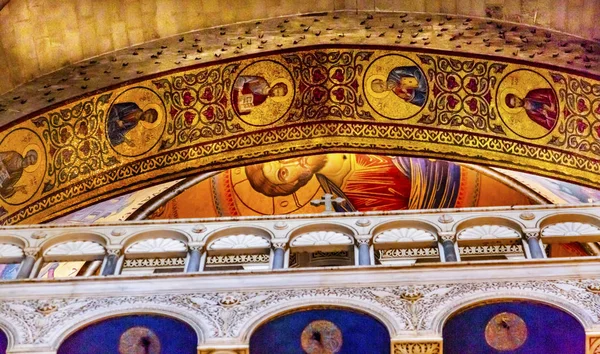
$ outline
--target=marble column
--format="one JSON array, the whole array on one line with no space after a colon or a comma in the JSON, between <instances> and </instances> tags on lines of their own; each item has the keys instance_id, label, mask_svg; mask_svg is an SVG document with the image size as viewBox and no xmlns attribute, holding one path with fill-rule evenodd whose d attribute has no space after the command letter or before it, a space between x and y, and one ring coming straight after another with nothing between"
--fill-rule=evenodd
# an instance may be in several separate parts
<instances>
[{"instance_id":1,"label":"marble column","mask_svg":"<svg viewBox=\"0 0 600 354\"><path fill-rule=\"evenodd\" d=\"M186 273L192 273L199 272L200 268L201 258L201 246L189 246L189 258L186 270Z\"/></svg>"},{"instance_id":2,"label":"marble column","mask_svg":"<svg viewBox=\"0 0 600 354\"><path fill-rule=\"evenodd\" d=\"M105 264L102 273L103 276L108 276L115 275L115 273L120 253L120 248L118 249L109 249L107 250L107 254L105 260Z\"/></svg>"},{"instance_id":3,"label":"marble column","mask_svg":"<svg viewBox=\"0 0 600 354\"><path fill-rule=\"evenodd\" d=\"M25 256L22 262L21 266L17 275L17 279L26 279L30 277L32 271L36 261L36 257L39 252L39 249L25 249L24 252Z\"/></svg>"},{"instance_id":4,"label":"marble column","mask_svg":"<svg viewBox=\"0 0 600 354\"><path fill-rule=\"evenodd\" d=\"M286 243L284 242L273 242L272 245L274 249L273 254L273 260L272 269L282 269L284 268L285 260L285 253Z\"/></svg>"},{"instance_id":5,"label":"marble column","mask_svg":"<svg viewBox=\"0 0 600 354\"><path fill-rule=\"evenodd\" d=\"M530 257L534 259L538 259L545 258L543 249L540 245L540 230L525 230L524 235L526 239L529 249Z\"/></svg>"},{"instance_id":6,"label":"marble column","mask_svg":"<svg viewBox=\"0 0 600 354\"><path fill-rule=\"evenodd\" d=\"M455 243L455 232L444 232L439 234L439 236L444 255L444 262L458 262L458 257L456 252Z\"/></svg>"},{"instance_id":7,"label":"marble column","mask_svg":"<svg viewBox=\"0 0 600 354\"><path fill-rule=\"evenodd\" d=\"M370 246L370 238L371 237L368 236L364 237L357 237L358 251L358 265L371 265Z\"/></svg>"}]
</instances>

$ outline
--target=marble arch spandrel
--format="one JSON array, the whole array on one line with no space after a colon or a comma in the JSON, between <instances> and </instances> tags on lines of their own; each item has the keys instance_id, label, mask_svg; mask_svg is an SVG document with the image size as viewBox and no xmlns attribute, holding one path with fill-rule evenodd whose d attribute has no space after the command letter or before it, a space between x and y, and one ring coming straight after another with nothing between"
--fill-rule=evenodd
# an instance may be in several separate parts
<instances>
[{"instance_id":1,"label":"marble arch spandrel","mask_svg":"<svg viewBox=\"0 0 600 354\"><path fill-rule=\"evenodd\" d=\"M43 143L31 153L30 142L18 142L1 148L0 222L6 224L42 222L59 210L65 212L103 198L167 180L219 168L329 150L441 157L538 173L596 187L600 186L600 85L598 81L569 73L484 57L449 56L433 52L390 50L380 47L338 47L289 51L196 67L124 86L88 97L14 125L0 134L0 139L7 139L19 129L29 131ZM46 160L46 169L34 164ZM33 178L30 171L45 172ZM33 179L39 186L30 186Z\"/></svg>"}]
</instances>

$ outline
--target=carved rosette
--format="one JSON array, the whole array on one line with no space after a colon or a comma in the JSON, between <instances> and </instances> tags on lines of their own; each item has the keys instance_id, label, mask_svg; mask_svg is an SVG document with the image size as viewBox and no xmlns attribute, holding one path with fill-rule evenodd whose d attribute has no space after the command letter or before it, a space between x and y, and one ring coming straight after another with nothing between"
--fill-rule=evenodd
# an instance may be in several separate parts
<instances>
[{"instance_id":1,"label":"carved rosette","mask_svg":"<svg viewBox=\"0 0 600 354\"><path fill-rule=\"evenodd\" d=\"M393 354L442 354L442 341L437 342L399 342L393 343Z\"/></svg>"}]
</instances>

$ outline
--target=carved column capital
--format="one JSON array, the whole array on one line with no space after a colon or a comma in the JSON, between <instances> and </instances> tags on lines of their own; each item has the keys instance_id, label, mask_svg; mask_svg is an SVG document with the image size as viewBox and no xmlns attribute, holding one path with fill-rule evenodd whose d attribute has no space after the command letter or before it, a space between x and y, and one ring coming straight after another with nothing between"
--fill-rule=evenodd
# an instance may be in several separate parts
<instances>
[{"instance_id":1,"label":"carved column capital","mask_svg":"<svg viewBox=\"0 0 600 354\"><path fill-rule=\"evenodd\" d=\"M271 241L272 247L275 249L281 249L285 250L287 248L287 244L288 244L287 240L277 240L275 239Z\"/></svg>"},{"instance_id":2,"label":"carved column capital","mask_svg":"<svg viewBox=\"0 0 600 354\"><path fill-rule=\"evenodd\" d=\"M120 256L121 254L122 248L119 246L115 247L107 247L106 250L107 255L111 255Z\"/></svg>"},{"instance_id":3,"label":"carved column capital","mask_svg":"<svg viewBox=\"0 0 600 354\"><path fill-rule=\"evenodd\" d=\"M23 251L25 255L26 256L30 256L36 258L39 256L40 250L39 248L24 248Z\"/></svg>"},{"instance_id":4,"label":"carved column capital","mask_svg":"<svg viewBox=\"0 0 600 354\"><path fill-rule=\"evenodd\" d=\"M450 241L455 242L456 240L456 232L452 231L448 231L450 232L440 232L439 231L438 236L441 242L446 241Z\"/></svg>"},{"instance_id":5,"label":"carved column capital","mask_svg":"<svg viewBox=\"0 0 600 354\"><path fill-rule=\"evenodd\" d=\"M541 235L541 230L539 229L524 229L523 232L524 238L528 240L531 239L539 239Z\"/></svg>"},{"instance_id":6,"label":"carved column capital","mask_svg":"<svg viewBox=\"0 0 600 354\"><path fill-rule=\"evenodd\" d=\"M201 252L204 246L204 244L203 243L191 242L193 243L189 243L188 246L189 251L199 251Z\"/></svg>"},{"instance_id":7,"label":"carved column capital","mask_svg":"<svg viewBox=\"0 0 600 354\"><path fill-rule=\"evenodd\" d=\"M371 241L372 237L369 235L360 235L355 237L356 242L358 245L365 244L369 245Z\"/></svg>"}]
</instances>

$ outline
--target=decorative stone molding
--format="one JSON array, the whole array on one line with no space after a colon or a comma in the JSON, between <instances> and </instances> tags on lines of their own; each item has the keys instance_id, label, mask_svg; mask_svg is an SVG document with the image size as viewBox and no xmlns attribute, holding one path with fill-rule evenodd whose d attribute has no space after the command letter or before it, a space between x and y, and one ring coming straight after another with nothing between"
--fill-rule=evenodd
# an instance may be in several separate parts
<instances>
[{"instance_id":1,"label":"decorative stone molding","mask_svg":"<svg viewBox=\"0 0 600 354\"><path fill-rule=\"evenodd\" d=\"M573 222L564 222L550 225L544 228L541 233L541 237L558 236L569 236L567 237L586 236L593 235L600 236L600 229L596 226L587 223Z\"/></svg>"},{"instance_id":2,"label":"decorative stone molding","mask_svg":"<svg viewBox=\"0 0 600 354\"><path fill-rule=\"evenodd\" d=\"M439 257L439 249L436 247L429 248L416 248L398 249L378 250L380 259L397 258L411 258L426 257L430 258L433 257Z\"/></svg>"},{"instance_id":3,"label":"decorative stone molding","mask_svg":"<svg viewBox=\"0 0 600 354\"><path fill-rule=\"evenodd\" d=\"M442 342L440 339L439 341L409 342L392 342L392 353L395 354L442 354Z\"/></svg>"},{"instance_id":4,"label":"decorative stone molding","mask_svg":"<svg viewBox=\"0 0 600 354\"><path fill-rule=\"evenodd\" d=\"M147 267L151 268L156 267L168 267L185 266L185 258L175 257L177 258L150 258L130 259L126 259L124 263L124 268L138 268Z\"/></svg>"},{"instance_id":5,"label":"decorative stone molding","mask_svg":"<svg viewBox=\"0 0 600 354\"><path fill-rule=\"evenodd\" d=\"M111 255L120 256L122 249L119 247L108 247L106 250L106 254L109 255Z\"/></svg>"},{"instance_id":6,"label":"decorative stone molding","mask_svg":"<svg viewBox=\"0 0 600 354\"><path fill-rule=\"evenodd\" d=\"M443 214L437 219L439 223L445 224L452 223L454 220L455 219L451 216L447 214Z\"/></svg>"},{"instance_id":7,"label":"decorative stone molding","mask_svg":"<svg viewBox=\"0 0 600 354\"><path fill-rule=\"evenodd\" d=\"M76 255L89 256L93 255L94 256L104 255L106 251L104 247L97 242L89 241L70 241L54 245L44 252L44 256L71 256Z\"/></svg>"},{"instance_id":8,"label":"decorative stone molding","mask_svg":"<svg viewBox=\"0 0 600 354\"><path fill-rule=\"evenodd\" d=\"M596 333L592 334L587 334L586 337L586 354L600 354L600 333Z\"/></svg>"},{"instance_id":9,"label":"decorative stone molding","mask_svg":"<svg viewBox=\"0 0 600 354\"><path fill-rule=\"evenodd\" d=\"M205 348L199 348L198 350L198 354L249 354L249 350L247 346L245 347L237 347L231 348L227 347L209 348L211 347Z\"/></svg>"},{"instance_id":10,"label":"decorative stone molding","mask_svg":"<svg viewBox=\"0 0 600 354\"><path fill-rule=\"evenodd\" d=\"M36 248L26 248L23 250L25 256L30 256L36 258L37 258L40 252L40 249Z\"/></svg>"},{"instance_id":11,"label":"decorative stone molding","mask_svg":"<svg viewBox=\"0 0 600 354\"><path fill-rule=\"evenodd\" d=\"M279 230L284 230L288 228L289 226L286 222L282 221L281 221L274 223L274 229Z\"/></svg>"},{"instance_id":12,"label":"decorative stone molding","mask_svg":"<svg viewBox=\"0 0 600 354\"><path fill-rule=\"evenodd\" d=\"M516 230L504 226L496 225L480 225L476 226L467 228L460 231L457 236L458 240L471 240L494 239L516 239L521 238L519 234Z\"/></svg>"},{"instance_id":13,"label":"decorative stone molding","mask_svg":"<svg viewBox=\"0 0 600 354\"><path fill-rule=\"evenodd\" d=\"M317 231L303 234L295 238L291 241L291 246L293 247L329 245L351 245L353 242L351 237L347 235L338 232L328 231Z\"/></svg>"},{"instance_id":14,"label":"decorative stone molding","mask_svg":"<svg viewBox=\"0 0 600 354\"><path fill-rule=\"evenodd\" d=\"M265 254L253 254L249 255L235 255L213 256L207 256L207 264L235 264L258 263L269 263L269 255Z\"/></svg>"},{"instance_id":15,"label":"decorative stone molding","mask_svg":"<svg viewBox=\"0 0 600 354\"><path fill-rule=\"evenodd\" d=\"M600 326L600 295L588 291L587 286L598 281L572 281L491 282L401 286L298 288L226 292L204 292L181 294L169 294L77 297L37 299L0 300L0 321L11 323L17 344L51 344L63 335L67 329L86 323L100 315L123 313L150 312L161 309L169 313L179 313L193 323L202 323L204 338L247 338L257 323L261 323L291 306L303 306L325 305L354 308L372 314L388 326L393 337L413 334L417 332L441 334L442 325L450 315L464 306L469 306L479 302L502 298L522 298L548 302L565 309L579 319L585 327ZM42 314L40 308L53 308L50 313Z\"/></svg>"},{"instance_id":16,"label":"decorative stone molding","mask_svg":"<svg viewBox=\"0 0 600 354\"><path fill-rule=\"evenodd\" d=\"M15 245L11 244L2 243L1 245L0 243L0 258L18 258L23 257L24 254L23 249Z\"/></svg>"},{"instance_id":17,"label":"decorative stone molding","mask_svg":"<svg viewBox=\"0 0 600 354\"><path fill-rule=\"evenodd\" d=\"M167 238L156 238L154 239L150 239L139 241L129 246L125 252L127 254L159 253L168 252L186 252L187 248L183 241Z\"/></svg>"},{"instance_id":18,"label":"decorative stone molding","mask_svg":"<svg viewBox=\"0 0 600 354\"><path fill-rule=\"evenodd\" d=\"M432 241L436 241L436 237L432 233L428 231L414 228L397 228L395 229L387 230L375 236L373 243L377 244L384 243L396 243L413 242Z\"/></svg>"},{"instance_id":19,"label":"decorative stone molding","mask_svg":"<svg viewBox=\"0 0 600 354\"><path fill-rule=\"evenodd\" d=\"M112 229L111 234L112 236L119 237L123 236L128 232L124 229L122 228L118 228L113 230Z\"/></svg>"},{"instance_id":20,"label":"decorative stone molding","mask_svg":"<svg viewBox=\"0 0 600 354\"><path fill-rule=\"evenodd\" d=\"M518 245L496 245L474 246L463 246L459 247L459 253L466 255L485 255L508 254L524 254L523 247L517 244Z\"/></svg>"},{"instance_id":21,"label":"decorative stone molding","mask_svg":"<svg viewBox=\"0 0 600 354\"><path fill-rule=\"evenodd\" d=\"M32 233L31 237L34 239L38 240L46 238L48 234L46 232L39 230L33 233Z\"/></svg>"},{"instance_id":22,"label":"decorative stone molding","mask_svg":"<svg viewBox=\"0 0 600 354\"><path fill-rule=\"evenodd\" d=\"M197 224L199 225L195 225L192 229L192 232L197 234L204 233L207 229L204 225L200 224Z\"/></svg>"},{"instance_id":23,"label":"decorative stone molding","mask_svg":"<svg viewBox=\"0 0 600 354\"><path fill-rule=\"evenodd\" d=\"M358 236L354 239L356 239L356 243L359 245L365 244L368 245L370 244L371 238L370 236Z\"/></svg>"},{"instance_id":24,"label":"decorative stone molding","mask_svg":"<svg viewBox=\"0 0 600 354\"><path fill-rule=\"evenodd\" d=\"M362 227L366 227L370 225L371 225L371 221L367 219L360 219L355 222L356 225Z\"/></svg>"},{"instance_id":25,"label":"decorative stone molding","mask_svg":"<svg viewBox=\"0 0 600 354\"><path fill-rule=\"evenodd\" d=\"M219 238L214 241L208 245L208 250L218 250L241 249L252 249L269 248L270 246L269 241L262 237L254 235L244 234L234 235Z\"/></svg>"},{"instance_id":26,"label":"decorative stone molding","mask_svg":"<svg viewBox=\"0 0 600 354\"><path fill-rule=\"evenodd\" d=\"M275 239L271 241L271 244L272 248L277 249L284 249L284 251L287 247L287 240L277 240Z\"/></svg>"},{"instance_id":27,"label":"decorative stone molding","mask_svg":"<svg viewBox=\"0 0 600 354\"><path fill-rule=\"evenodd\" d=\"M534 214L530 212L524 212L519 215L519 218L523 220L527 220L527 221L535 219L535 214Z\"/></svg>"}]
</instances>

